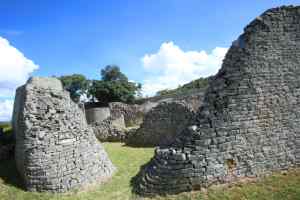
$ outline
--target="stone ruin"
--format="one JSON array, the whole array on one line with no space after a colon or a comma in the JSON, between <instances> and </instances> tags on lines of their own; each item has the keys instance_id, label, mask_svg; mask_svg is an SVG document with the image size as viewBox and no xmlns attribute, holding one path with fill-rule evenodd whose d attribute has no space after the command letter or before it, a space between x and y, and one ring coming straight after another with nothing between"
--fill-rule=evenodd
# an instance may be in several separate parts
<instances>
[{"instance_id":1,"label":"stone ruin","mask_svg":"<svg viewBox=\"0 0 300 200\"><path fill-rule=\"evenodd\" d=\"M91 124L95 122L100 122L106 119L111 116L111 113L109 108L107 107L96 107L94 108L85 108L85 112L88 125L89 124Z\"/></svg>"},{"instance_id":2,"label":"stone ruin","mask_svg":"<svg viewBox=\"0 0 300 200\"><path fill-rule=\"evenodd\" d=\"M126 127L130 127L139 126L143 121L144 115L146 112L144 111L142 106L137 104L133 104L131 105L119 102L111 102L113 103L109 103L109 107L114 118L119 118L117 117L123 116L124 117L125 125Z\"/></svg>"},{"instance_id":3,"label":"stone ruin","mask_svg":"<svg viewBox=\"0 0 300 200\"><path fill-rule=\"evenodd\" d=\"M104 142L122 142L125 140L126 134L126 128L123 115L121 115L117 117L110 116L107 118L99 122L94 122L91 124L90 124L93 129L95 135L99 141Z\"/></svg>"},{"instance_id":4,"label":"stone ruin","mask_svg":"<svg viewBox=\"0 0 300 200\"><path fill-rule=\"evenodd\" d=\"M204 97L204 101L192 123L193 125L186 128L173 144L166 148L157 148L154 157L140 172L134 182L134 190L141 195L173 194L185 191L197 190L215 184L232 182L248 177L256 177L268 174L273 171L286 169L300 165L300 45L300 7L287 6L268 10L249 24L244 30L243 34L233 44L229 50L217 75L212 79Z\"/></svg>"},{"instance_id":5,"label":"stone ruin","mask_svg":"<svg viewBox=\"0 0 300 200\"><path fill-rule=\"evenodd\" d=\"M164 98L160 99L156 101L149 101L141 105L142 109L140 110L144 110L144 118L142 123L139 127L129 130L125 138L125 143L130 146L140 147L161 146L166 146L171 144L183 130L192 120L203 101L204 94L202 90L198 90L191 94L186 95Z\"/></svg>"},{"instance_id":6,"label":"stone ruin","mask_svg":"<svg viewBox=\"0 0 300 200\"><path fill-rule=\"evenodd\" d=\"M120 102L112 102L105 108L101 103L97 102L92 103L90 102L85 104L85 111L88 124L92 127L97 138L102 142L125 142L129 145L136 146L155 146L160 145L158 142L160 138L164 137L164 134L171 133L170 137L174 138L174 131L166 131L167 127L170 130L177 130L176 133L181 131L182 129L191 118L186 115L194 115L193 112L197 110L201 104L204 94L203 90L197 90L190 94L165 97L156 97L150 98L145 102L141 104L128 104ZM182 120L179 114L182 110L186 118ZM170 143L169 142L171 138L166 139L161 144ZM163 117L166 124L163 124L159 122ZM168 120L177 120L177 123L171 122ZM172 113L169 113L168 109L172 109ZM161 126L165 129L159 130ZM151 136L155 136L155 138L151 138Z\"/></svg>"},{"instance_id":7,"label":"stone ruin","mask_svg":"<svg viewBox=\"0 0 300 200\"><path fill-rule=\"evenodd\" d=\"M17 168L24 181L26 189L30 191L64 192L73 189L85 186L93 183L105 181L111 177L115 169L104 149L94 136L92 129L88 126L82 109L70 99L68 92L63 90L62 84L58 79L52 78L40 78L36 77L28 80L27 84L18 88L16 94L13 116L13 128L16 138L15 157Z\"/></svg>"},{"instance_id":8,"label":"stone ruin","mask_svg":"<svg viewBox=\"0 0 300 200\"><path fill-rule=\"evenodd\" d=\"M197 109L195 109L188 104L184 102L175 102L162 102L157 106L153 108L146 114L143 122L139 128L129 133L125 141L127 145L132 146L139 146L143 147L154 146L165 146L170 145L190 122L194 116ZM200 103L198 100L198 106Z\"/></svg>"},{"instance_id":9,"label":"stone ruin","mask_svg":"<svg viewBox=\"0 0 300 200\"><path fill-rule=\"evenodd\" d=\"M110 109L110 107L95 107L95 105L90 105L88 104L84 107L86 107L85 111L88 124L91 126L97 139L102 142L117 142L124 141L126 129L126 126L123 114Z\"/></svg>"}]
</instances>

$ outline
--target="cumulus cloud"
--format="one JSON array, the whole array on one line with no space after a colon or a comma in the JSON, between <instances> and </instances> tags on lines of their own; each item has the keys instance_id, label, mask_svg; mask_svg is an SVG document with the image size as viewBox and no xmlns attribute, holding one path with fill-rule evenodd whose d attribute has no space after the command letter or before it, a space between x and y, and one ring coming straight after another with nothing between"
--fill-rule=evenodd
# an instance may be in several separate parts
<instances>
[{"instance_id":1,"label":"cumulus cloud","mask_svg":"<svg viewBox=\"0 0 300 200\"><path fill-rule=\"evenodd\" d=\"M0 98L11 98L14 94L15 88L25 83L29 76L34 70L38 69L38 65L37 65L31 60L25 57L22 52L21 52L10 44L9 41L2 37L0 37L0 72L1 70L0 77ZM12 105L12 102L9 100L1 101L0 107L0 119L6 118L10 118Z\"/></svg>"},{"instance_id":2,"label":"cumulus cloud","mask_svg":"<svg viewBox=\"0 0 300 200\"><path fill-rule=\"evenodd\" d=\"M12 113L13 109L13 100L0 100L0 121L9 121L11 118Z\"/></svg>"},{"instance_id":3,"label":"cumulus cloud","mask_svg":"<svg viewBox=\"0 0 300 200\"><path fill-rule=\"evenodd\" d=\"M154 95L157 91L165 89L172 89L189 82L200 77L205 77L216 74L220 68L225 55L228 49L227 48L217 47L213 49L211 53L207 53L205 50L199 51L183 51L180 47L176 45L172 42L164 42L160 47L157 53L151 54L147 54L141 59L143 66L147 73L147 75L144 81L142 90L144 95L150 96Z\"/></svg>"}]
</instances>

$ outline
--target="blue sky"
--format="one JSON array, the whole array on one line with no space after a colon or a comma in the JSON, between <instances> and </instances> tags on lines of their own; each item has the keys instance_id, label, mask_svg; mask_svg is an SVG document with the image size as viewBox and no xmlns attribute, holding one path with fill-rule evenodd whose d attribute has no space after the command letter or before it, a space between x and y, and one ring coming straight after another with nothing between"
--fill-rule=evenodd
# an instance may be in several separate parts
<instances>
[{"instance_id":1,"label":"blue sky","mask_svg":"<svg viewBox=\"0 0 300 200\"><path fill-rule=\"evenodd\" d=\"M282 5L299 5L300 1L258 0L245 1L229 0L130 0L12 0L0 0L0 37L8 41L10 46L14 47L37 66L37 71L33 66L28 72L33 71L33 75L47 76L80 73L85 75L89 78L95 79L100 78L99 70L109 64L118 64L130 80L148 84L148 88L155 83L161 82L157 89L164 87L171 88L195 78L192 74L203 76L215 73L216 69L210 70L220 66L220 60L232 42L240 35L247 24L266 9ZM208 66L211 69L198 70L194 66L195 61L202 63L198 66ZM9 94L0 95L0 101L6 100L14 96ZM2 81L0 75L0 88L4 88L5 81ZM190 71L181 71L185 64ZM181 73L186 73L184 77L178 78ZM152 95L156 88L150 88ZM180 70L173 74L172 70ZM203 56L208 58L203 62ZM166 81L173 82L169 85ZM23 80L14 85L20 84Z\"/></svg>"}]
</instances>

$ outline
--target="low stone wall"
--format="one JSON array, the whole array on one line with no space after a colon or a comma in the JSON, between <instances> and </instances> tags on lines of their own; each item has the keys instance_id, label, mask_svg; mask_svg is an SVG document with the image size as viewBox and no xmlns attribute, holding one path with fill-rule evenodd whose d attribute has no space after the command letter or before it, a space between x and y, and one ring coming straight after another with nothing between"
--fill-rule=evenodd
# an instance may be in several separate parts
<instances>
[{"instance_id":1,"label":"low stone wall","mask_svg":"<svg viewBox=\"0 0 300 200\"><path fill-rule=\"evenodd\" d=\"M91 126L93 129L95 135L99 141L104 142L123 142L126 136L125 131L126 127L125 126L124 117L125 116L121 115L118 117L115 116L115 118L111 117L110 117L106 119L101 122L95 122L91 124Z\"/></svg>"},{"instance_id":2,"label":"low stone wall","mask_svg":"<svg viewBox=\"0 0 300 200\"><path fill-rule=\"evenodd\" d=\"M203 99L203 93L198 93L187 96L179 96L175 98L161 99L157 102L148 101L140 105L135 104L131 105L119 102L113 102L109 104L109 107L95 107L101 104L89 105L86 109L86 116L88 122L93 129L96 136L101 142L112 141L124 141L125 136L130 144L139 144L142 146L146 144L146 142L141 142L144 134L146 135L144 139L148 141L147 134L153 130L159 130L162 132L172 132L172 136L176 135L178 131L183 130L179 127L186 121L183 118L183 123L178 124L167 121L177 114L169 113L169 116L157 116L165 112L174 112L171 111L164 110L164 106L160 106L158 109L154 109L157 105L164 103L180 102L187 107L192 112L196 112L200 105ZM141 129L138 129L140 135L136 138L131 135L138 126L142 125ZM148 112L151 112L150 116L154 116L153 118L148 116L145 120L144 118ZM126 134L128 128L136 128L131 130L129 135ZM159 144L156 141L151 144L146 145L154 146ZM165 117L165 120L161 121L161 117ZM156 133L159 135L163 133ZM180 108L178 112L181 112ZM156 114L152 113L159 112ZM176 107L174 111L176 112ZM137 140L136 142L132 140Z\"/></svg>"},{"instance_id":3,"label":"low stone wall","mask_svg":"<svg viewBox=\"0 0 300 200\"><path fill-rule=\"evenodd\" d=\"M109 104L109 109L110 107L111 114L113 117L116 116L123 115L124 117L126 127L130 127L140 125L143 121L144 114L142 110L141 111L141 106L136 104L131 105L119 102L113 102Z\"/></svg>"},{"instance_id":4,"label":"low stone wall","mask_svg":"<svg viewBox=\"0 0 300 200\"><path fill-rule=\"evenodd\" d=\"M195 113L192 107L183 102L162 102L147 113L141 126L141 127L134 132L131 132L126 139L126 144L133 146L163 146L168 145L173 142L182 131L186 127L193 117Z\"/></svg>"},{"instance_id":5,"label":"low stone wall","mask_svg":"<svg viewBox=\"0 0 300 200\"><path fill-rule=\"evenodd\" d=\"M85 109L85 112L88 125L89 124L97 122L100 122L106 119L111 116L111 113L109 108L107 107L97 107L95 108L91 108Z\"/></svg>"}]
</instances>

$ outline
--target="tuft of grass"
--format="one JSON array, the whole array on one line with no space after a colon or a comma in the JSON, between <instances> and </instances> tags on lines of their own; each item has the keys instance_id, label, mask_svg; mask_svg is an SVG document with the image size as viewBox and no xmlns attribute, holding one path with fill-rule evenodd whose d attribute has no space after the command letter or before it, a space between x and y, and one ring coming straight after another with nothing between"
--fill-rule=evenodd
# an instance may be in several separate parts
<instances>
[{"instance_id":1,"label":"tuft of grass","mask_svg":"<svg viewBox=\"0 0 300 200\"><path fill-rule=\"evenodd\" d=\"M132 194L131 189L130 181L138 172L141 166L148 162L153 155L153 148L134 148L126 146L120 143L104 143L104 146L112 161L118 169L118 170L110 181L101 185L95 186L86 191L74 191L64 194L57 194L41 193L27 192L23 189L21 180L17 173L13 160L2 162L0 164L0 200L87 200L151 200L148 198L142 198ZM211 187L205 192L200 191L184 193L177 195L164 196L152 198L154 200L284 200L300 200L300 169L292 169L284 173L275 173L268 177L252 182L239 183L229 186Z\"/></svg>"}]
</instances>

